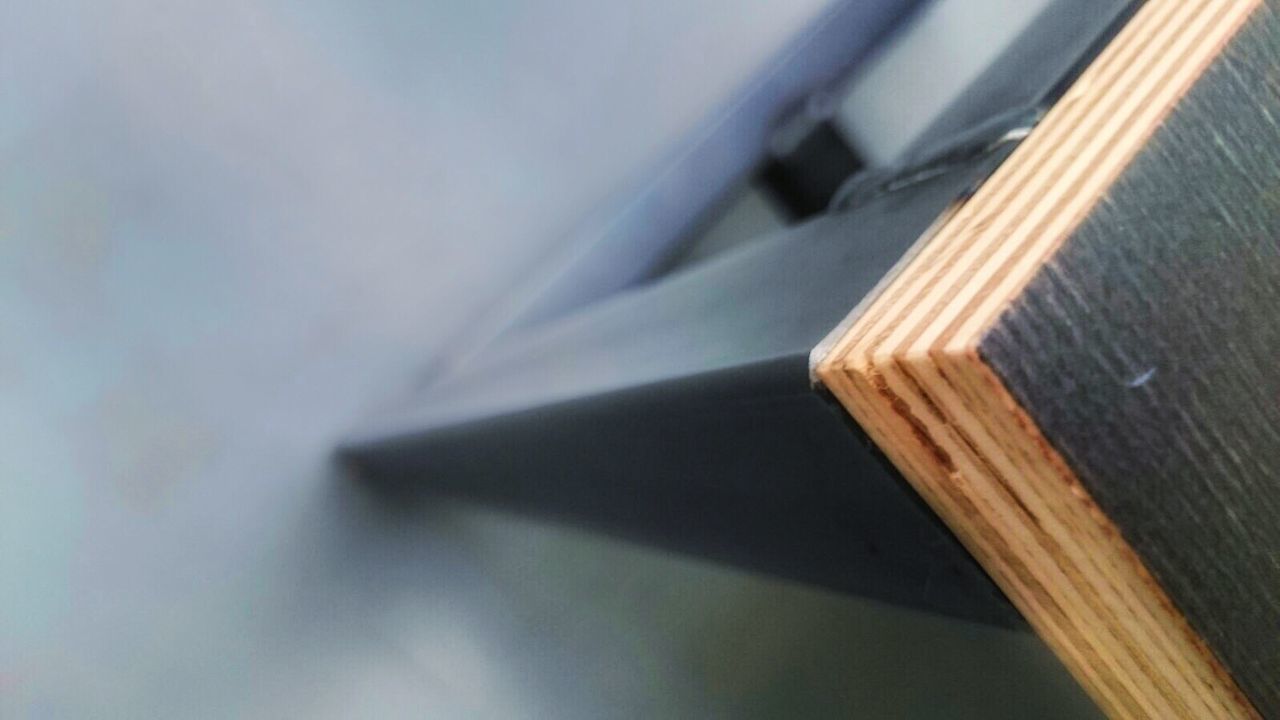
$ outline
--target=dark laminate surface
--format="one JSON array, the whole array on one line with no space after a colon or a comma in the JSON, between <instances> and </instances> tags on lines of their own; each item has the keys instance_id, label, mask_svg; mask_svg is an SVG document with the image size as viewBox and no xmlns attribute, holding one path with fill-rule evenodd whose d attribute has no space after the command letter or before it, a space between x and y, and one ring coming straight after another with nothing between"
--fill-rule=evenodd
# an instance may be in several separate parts
<instances>
[{"instance_id":1,"label":"dark laminate surface","mask_svg":"<svg viewBox=\"0 0 1280 720\"><path fill-rule=\"evenodd\" d=\"M1265 716L1280 717L1280 362L1280 25L1271 0L1197 84L1104 199L984 339L980 351L1056 447Z\"/></svg>"}]
</instances>

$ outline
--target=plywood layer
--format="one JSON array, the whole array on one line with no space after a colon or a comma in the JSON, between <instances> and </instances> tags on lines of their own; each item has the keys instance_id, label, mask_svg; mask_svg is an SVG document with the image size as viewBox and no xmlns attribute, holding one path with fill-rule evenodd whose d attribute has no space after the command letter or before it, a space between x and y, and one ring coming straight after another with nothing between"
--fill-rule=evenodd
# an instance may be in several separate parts
<instances>
[{"instance_id":1,"label":"plywood layer","mask_svg":"<svg viewBox=\"0 0 1280 720\"><path fill-rule=\"evenodd\" d=\"M1280 163L1280 70L1276 15L1259 0L1151 0L1141 8L1002 167L956 212L944 220L818 362L817 374L968 547L1106 712L1117 718L1234 718L1280 713L1276 652L1280 642L1280 564L1280 530L1231 534L1240 513L1254 517L1280 499L1280 432L1256 432L1238 443L1225 435L1238 425L1225 405L1214 412L1183 408L1172 394L1116 414L1107 410L1117 393L1146 397L1181 372L1199 379L1181 385L1211 397L1216 383L1237 393L1242 380L1276 384L1277 396L1251 410L1260 419L1280 403L1280 373L1258 358L1270 336L1280 341L1280 305L1272 313L1240 311L1238 322L1221 322L1223 314L1280 301L1280 259L1273 239L1280 236L1280 175L1268 193L1258 179ZM1190 324L1201 366L1213 361L1206 348L1237 343L1249 357L1208 368L1186 366L1185 339L1173 332ZM1196 588L1196 577L1224 578L1235 570L1244 585L1219 589L1219 598L1255 597L1257 602L1226 602ZM1240 265L1214 255L1231 255L1234 242L1257 271L1230 296ZM1179 451L1193 468L1176 488L1161 482ZM1158 429L1181 411L1203 423L1181 434ZM1151 258L1164 252L1197 279L1172 275ZM1197 252L1197 238L1214 233L1213 252ZM1197 549L1179 549L1178 537L1195 538ZM1244 552L1230 545L1232 537L1254 544ZM1178 510L1201 506L1210 518ZM1225 495L1219 489L1232 482L1242 489ZM1157 491L1168 501L1145 501Z\"/></svg>"}]
</instances>

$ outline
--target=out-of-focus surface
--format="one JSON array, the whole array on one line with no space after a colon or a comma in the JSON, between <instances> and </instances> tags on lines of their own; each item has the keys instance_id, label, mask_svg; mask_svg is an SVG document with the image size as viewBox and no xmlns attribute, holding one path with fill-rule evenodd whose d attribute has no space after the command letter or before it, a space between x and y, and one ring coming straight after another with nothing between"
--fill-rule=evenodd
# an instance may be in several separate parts
<instances>
[{"instance_id":1,"label":"out-of-focus surface","mask_svg":"<svg viewBox=\"0 0 1280 720\"><path fill-rule=\"evenodd\" d=\"M860 72L861 76L841 103L840 118L861 141L869 158L880 163L894 160L941 112L1005 50L1010 39L1023 30L1050 4L1051 0L937 0L920 13L912 29Z\"/></svg>"},{"instance_id":2,"label":"out-of-focus surface","mask_svg":"<svg viewBox=\"0 0 1280 720\"><path fill-rule=\"evenodd\" d=\"M191 2L53 0L0 6L0 717L759 717L851 715L869 717L1078 717L1092 708L1035 639L881 607L488 512L449 506L395 514L356 494L328 465L334 440L395 394L429 376L431 360L589 208L697 119L821 9L821 0L787 3L717 0L610 3Z\"/></svg>"}]
</instances>

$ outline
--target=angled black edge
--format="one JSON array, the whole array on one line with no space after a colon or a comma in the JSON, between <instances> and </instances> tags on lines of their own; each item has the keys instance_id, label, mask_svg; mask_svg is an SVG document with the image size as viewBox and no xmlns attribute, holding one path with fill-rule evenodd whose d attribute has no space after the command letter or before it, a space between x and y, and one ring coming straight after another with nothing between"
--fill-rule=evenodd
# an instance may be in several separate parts
<instances>
[{"instance_id":1,"label":"angled black edge","mask_svg":"<svg viewBox=\"0 0 1280 720\"><path fill-rule=\"evenodd\" d=\"M884 195L853 213L825 217L640 292L629 293L507 341L446 386L435 388L406 412L352 441L345 454L370 485L393 496L443 494L493 504L833 589L988 623L1021 628L1021 620L990 580L906 484L884 464L843 412L810 384L809 352L883 276L950 203L999 165L1002 152L978 159L899 195Z\"/></svg>"},{"instance_id":2,"label":"angled black edge","mask_svg":"<svg viewBox=\"0 0 1280 720\"><path fill-rule=\"evenodd\" d=\"M997 625L1024 628L1023 621L969 555L810 376L810 352L876 287L935 220L987 178L1017 144L973 142L983 124L966 122L980 114L964 99L937 127L952 127L965 152L938 151L947 163L839 212L756 241L741 250L538 326L510 333L462 371L345 443L339 452L366 485L395 501L442 494L495 504L659 546L893 603ZM991 117L1031 116L1053 101L1133 3L1092 0L1058 0L1001 61L1022 63L1019 72L988 72L969 93L991 104ZM1057 28L1046 19L1061 12L1080 21L1082 8L1106 9L1102 19ZM1033 104L1020 110L1006 102L1028 96ZM1070 42L1053 39L1062 32L1081 33ZM1024 48L1038 44L1043 52L1028 55Z\"/></svg>"},{"instance_id":3,"label":"angled black edge","mask_svg":"<svg viewBox=\"0 0 1280 720\"><path fill-rule=\"evenodd\" d=\"M419 497L427 481L433 494L463 498L564 522L662 548L908 606L938 611L985 623L1021 627L1021 620L953 539L879 461L874 450L848 425L840 412L811 391L806 381L807 356L800 355L603 394L447 427L421 436L385 441L356 460L385 493L409 493L409 502Z\"/></svg>"}]
</instances>

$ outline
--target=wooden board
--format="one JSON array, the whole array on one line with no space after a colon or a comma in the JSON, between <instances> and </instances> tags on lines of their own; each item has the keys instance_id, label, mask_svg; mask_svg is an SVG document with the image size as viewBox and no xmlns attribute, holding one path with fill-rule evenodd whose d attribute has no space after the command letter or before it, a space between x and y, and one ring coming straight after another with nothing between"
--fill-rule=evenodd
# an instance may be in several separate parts
<instances>
[{"instance_id":1,"label":"wooden board","mask_svg":"<svg viewBox=\"0 0 1280 720\"><path fill-rule=\"evenodd\" d=\"M1280 269L1280 20L1262 0L1151 0L1140 9L998 171L961 207L945 219L818 360L817 375L961 539L1107 713L1118 718L1280 717Z\"/></svg>"}]
</instances>

